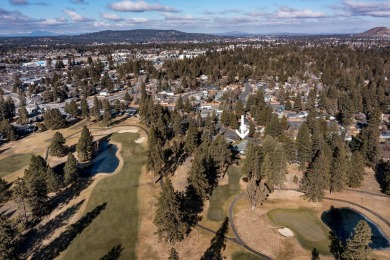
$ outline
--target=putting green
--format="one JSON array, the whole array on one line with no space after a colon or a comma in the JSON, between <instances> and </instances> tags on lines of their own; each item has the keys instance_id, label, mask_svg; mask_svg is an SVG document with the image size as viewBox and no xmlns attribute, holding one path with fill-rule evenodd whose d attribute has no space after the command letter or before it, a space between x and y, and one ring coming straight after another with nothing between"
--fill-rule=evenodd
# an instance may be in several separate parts
<instances>
[{"instance_id":1,"label":"putting green","mask_svg":"<svg viewBox=\"0 0 390 260\"><path fill-rule=\"evenodd\" d=\"M269 212L268 215L271 220L275 225L280 226L286 227L292 230L298 239L302 246L311 251L314 247L323 254L329 254L329 247L328 249L329 241L328 236L329 230L321 221L316 215L314 211L306 208L301 208L299 209L276 209Z\"/></svg>"}]
</instances>

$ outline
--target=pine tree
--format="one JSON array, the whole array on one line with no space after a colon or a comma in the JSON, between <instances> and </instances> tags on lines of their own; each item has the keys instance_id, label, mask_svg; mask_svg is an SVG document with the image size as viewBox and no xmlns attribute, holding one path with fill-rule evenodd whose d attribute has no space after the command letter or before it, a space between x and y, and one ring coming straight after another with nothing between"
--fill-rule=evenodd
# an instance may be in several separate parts
<instances>
[{"instance_id":1,"label":"pine tree","mask_svg":"<svg viewBox=\"0 0 390 260\"><path fill-rule=\"evenodd\" d=\"M86 126L84 126L80 137L76 147L77 155L79 159L81 162L88 161L92 159L93 147L93 137L90 132Z\"/></svg>"},{"instance_id":2,"label":"pine tree","mask_svg":"<svg viewBox=\"0 0 390 260\"><path fill-rule=\"evenodd\" d=\"M312 148L310 132L308 127L305 122L299 128L296 140L297 147L298 159L300 162L300 168L302 171L305 167L306 163L310 161L311 157Z\"/></svg>"},{"instance_id":3,"label":"pine tree","mask_svg":"<svg viewBox=\"0 0 390 260\"><path fill-rule=\"evenodd\" d=\"M46 177L47 187L48 192L57 192L63 185L63 181L60 175L54 172L51 167L47 167Z\"/></svg>"},{"instance_id":4,"label":"pine tree","mask_svg":"<svg viewBox=\"0 0 390 260\"><path fill-rule=\"evenodd\" d=\"M156 233L158 236L159 240L169 243L174 243L183 240L187 229L185 224L183 221L183 216L180 210L180 203L178 199L178 196L175 191L169 178L166 178L164 182L160 196L158 200L157 207L153 223L155 224L157 229Z\"/></svg>"},{"instance_id":5,"label":"pine tree","mask_svg":"<svg viewBox=\"0 0 390 260\"><path fill-rule=\"evenodd\" d=\"M246 157L243 163L243 167L241 169L241 173L249 179L247 180L254 178L261 178L261 166L263 158L262 157L261 148L253 143L249 142L247 148L245 156L247 156Z\"/></svg>"},{"instance_id":6,"label":"pine tree","mask_svg":"<svg viewBox=\"0 0 390 260\"><path fill-rule=\"evenodd\" d=\"M106 99L104 99L102 103L104 112L102 122L104 126L108 127L110 125L111 119L111 114L109 101Z\"/></svg>"},{"instance_id":7,"label":"pine tree","mask_svg":"<svg viewBox=\"0 0 390 260\"><path fill-rule=\"evenodd\" d=\"M170 256L169 254L168 260L180 260L179 254L178 253L173 246L170 251Z\"/></svg>"},{"instance_id":8,"label":"pine tree","mask_svg":"<svg viewBox=\"0 0 390 260\"><path fill-rule=\"evenodd\" d=\"M161 176L162 172L161 171L163 167L165 162L164 153L163 147L164 145L160 137L158 130L153 126L152 126L149 132L148 144L148 148L146 152L146 167L148 171L153 171L155 177L157 176Z\"/></svg>"},{"instance_id":9,"label":"pine tree","mask_svg":"<svg viewBox=\"0 0 390 260\"><path fill-rule=\"evenodd\" d=\"M270 154L267 153L265 156L263 161L261 165L261 171L260 179L266 179L267 181L267 186L271 187L270 189L272 192L273 188L273 183L271 183L272 179L272 171L273 171L272 167L272 162Z\"/></svg>"},{"instance_id":10,"label":"pine tree","mask_svg":"<svg viewBox=\"0 0 390 260\"><path fill-rule=\"evenodd\" d=\"M299 112L302 111L302 103L300 93L298 93L295 98L294 101L294 105L293 109L295 112Z\"/></svg>"},{"instance_id":11,"label":"pine tree","mask_svg":"<svg viewBox=\"0 0 390 260\"><path fill-rule=\"evenodd\" d=\"M25 94L22 92L20 92L19 97L19 101L18 118L17 123L22 124L22 125L28 123L28 112L26 108L26 101Z\"/></svg>"},{"instance_id":12,"label":"pine tree","mask_svg":"<svg viewBox=\"0 0 390 260\"><path fill-rule=\"evenodd\" d=\"M98 98L95 96L94 98L92 110L92 115L97 119L95 120L100 121L101 116L100 114L100 110L102 106L102 105Z\"/></svg>"},{"instance_id":13,"label":"pine tree","mask_svg":"<svg viewBox=\"0 0 390 260\"><path fill-rule=\"evenodd\" d=\"M79 180L78 165L77 159L76 159L72 153L69 153L68 156L67 160L64 167L64 181L65 185L68 185L76 182Z\"/></svg>"},{"instance_id":14,"label":"pine tree","mask_svg":"<svg viewBox=\"0 0 390 260\"><path fill-rule=\"evenodd\" d=\"M286 180L286 174L288 173L287 168L287 162L286 157L284 151L282 147L277 147L274 151L272 155L272 171L270 171L270 175L268 175L267 181L267 185L271 192L273 191L274 187L274 185L278 185L280 190Z\"/></svg>"},{"instance_id":15,"label":"pine tree","mask_svg":"<svg viewBox=\"0 0 390 260\"><path fill-rule=\"evenodd\" d=\"M305 173L301 180L300 186L300 190L304 193L303 198L309 199L307 201L320 202L324 197L324 189L326 188L326 184L329 173L329 162L325 154L321 151L314 160L307 171Z\"/></svg>"},{"instance_id":16,"label":"pine tree","mask_svg":"<svg viewBox=\"0 0 390 260\"><path fill-rule=\"evenodd\" d=\"M3 138L9 141L14 141L17 139L17 135L16 130L14 126L10 124L9 120L4 117L0 124L0 132Z\"/></svg>"},{"instance_id":17,"label":"pine tree","mask_svg":"<svg viewBox=\"0 0 390 260\"><path fill-rule=\"evenodd\" d=\"M179 95L178 100L177 98L175 109L178 111L182 110L183 108L184 110L184 104L183 99L181 95Z\"/></svg>"},{"instance_id":18,"label":"pine tree","mask_svg":"<svg viewBox=\"0 0 390 260\"><path fill-rule=\"evenodd\" d=\"M364 162L364 158L359 151L354 151L350 160L347 172L347 183L349 187L354 188L360 187L362 182L364 178L363 176L364 174L364 166L365 168Z\"/></svg>"},{"instance_id":19,"label":"pine tree","mask_svg":"<svg viewBox=\"0 0 390 260\"><path fill-rule=\"evenodd\" d=\"M47 202L48 198L47 195L48 191L47 182L47 172L48 166L45 160L40 156L36 156L32 155L29 167L24 171L24 177L26 185L28 192L28 203L32 213L33 217L40 217L47 213Z\"/></svg>"},{"instance_id":20,"label":"pine tree","mask_svg":"<svg viewBox=\"0 0 390 260\"><path fill-rule=\"evenodd\" d=\"M210 184L209 184L207 176L208 172L207 166L208 162L206 158L204 153L201 152L203 151L198 150L195 154L194 158L188 178L187 183L193 187L198 195L203 199L207 198L210 191Z\"/></svg>"},{"instance_id":21,"label":"pine tree","mask_svg":"<svg viewBox=\"0 0 390 260\"><path fill-rule=\"evenodd\" d=\"M27 187L26 186L25 180L21 178L18 178L12 188L12 196L17 205L18 211L18 219L21 223L26 224L28 220L29 209L28 200L29 196Z\"/></svg>"},{"instance_id":22,"label":"pine tree","mask_svg":"<svg viewBox=\"0 0 390 260\"><path fill-rule=\"evenodd\" d=\"M66 140L60 132L56 132L53 137L52 140L52 141L49 147L49 153L52 157L53 156L61 157L65 155L68 149L69 148L65 145L66 141Z\"/></svg>"},{"instance_id":23,"label":"pine tree","mask_svg":"<svg viewBox=\"0 0 390 260\"><path fill-rule=\"evenodd\" d=\"M86 98L82 98L80 102L81 112L81 117L84 118L88 118L89 116L89 108Z\"/></svg>"},{"instance_id":24,"label":"pine tree","mask_svg":"<svg viewBox=\"0 0 390 260\"><path fill-rule=\"evenodd\" d=\"M131 103L131 98L129 93L127 92L129 91L126 91L124 97L124 101L129 103L130 101Z\"/></svg>"},{"instance_id":25,"label":"pine tree","mask_svg":"<svg viewBox=\"0 0 390 260\"><path fill-rule=\"evenodd\" d=\"M49 108L43 113L44 123L47 128L53 130L63 128L66 126L66 121L64 117L62 115L59 109L56 108L52 109Z\"/></svg>"},{"instance_id":26,"label":"pine tree","mask_svg":"<svg viewBox=\"0 0 390 260\"><path fill-rule=\"evenodd\" d=\"M265 201L269 194L268 190L263 183L260 182L258 186L256 179L252 178L249 182L246 190L244 194L244 196L249 202L251 204L252 210L256 208L256 206L260 204L260 205Z\"/></svg>"},{"instance_id":27,"label":"pine tree","mask_svg":"<svg viewBox=\"0 0 390 260\"><path fill-rule=\"evenodd\" d=\"M338 192L342 191L347 181L347 177L348 163L345 148L343 142L336 147L334 152L333 155L333 159L331 167L330 186L330 191L333 192L333 191Z\"/></svg>"},{"instance_id":28,"label":"pine tree","mask_svg":"<svg viewBox=\"0 0 390 260\"><path fill-rule=\"evenodd\" d=\"M17 259L18 259L17 253L18 251L18 243L17 239L18 235L17 229L4 215L0 215L0 242L1 240L0 247L0 259L8 260Z\"/></svg>"},{"instance_id":29,"label":"pine tree","mask_svg":"<svg viewBox=\"0 0 390 260\"><path fill-rule=\"evenodd\" d=\"M199 140L198 135L198 130L194 122L195 121L190 121L188 130L186 135L185 148L188 154L192 154L192 153L196 148L198 145Z\"/></svg>"},{"instance_id":30,"label":"pine tree","mask_svg":"<svg viewBox=\"0 0 390 260\"><path fill-rule=\"evenodd\" d=\"M350 260L362 260L369 259L370 254L372 250L369 245L372 241L371 239L372 233L371 229L368 223L364 220L360 220L354 229L352 236L347 240L347 244L345 249L342 255L343 259Z\"/></svg>"},{"instance_id":31,"label":"pine tree","mask_svg":"<svg viewBox=\"0 0 390 260\"><path fill-rule=\"evenodd\" d=\"M232 158L232 154L231 150L230 150L225 138L221 135L218 135L212 143L210 149L210 155L216 163L218 166L219 173L221 177L223 177L226 171L228 166L231 162Z\"/></svg>"},{"instance_id":32,"label":"pine tree","mask_svg":"<svg viewBox=\"0 0 390 260\"><path fill-rule=\"evenodd\" d=\"M0 205L4 202L8 200L10 198L11 194L10 190L9 189L9 184L4 180L0 178Z\"/></svg>"}]
</instances>

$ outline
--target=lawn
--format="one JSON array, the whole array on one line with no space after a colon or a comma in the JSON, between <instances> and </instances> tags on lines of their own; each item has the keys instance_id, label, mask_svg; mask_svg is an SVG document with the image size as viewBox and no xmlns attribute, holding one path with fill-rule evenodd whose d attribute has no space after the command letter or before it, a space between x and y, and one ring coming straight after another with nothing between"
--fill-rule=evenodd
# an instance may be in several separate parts
<instances>
[{"instance_id":1,"label":"lawn","mask_svg":"<svg viewBox=\"0 0 390 260\"><path fill-rule=\"evenodd\" d=\"M31 155L32 154L14 154L0 160L0 177L2 178L7 175L16 171L26 166L30 163Z\"/></svg>"},{"instance_id":2,"label":"lawn","mask_svg":"<svg viewBox=\"0 0 390 260\"><path fill-rule=\"evenodd\" d=\"M124 164L120 171L99 181L93 190L85 212L89 212L98 206L107 203L106 207L79 236L74 239L66 252L65 259L98 259L110 252L117 250L121 252L122 259L136 259L135 249L137 241L139 219L137 193L137 188L142 166L145 159L143 146L134 142L139 136L138 134L126 133L112 135L112 141L123 144L120 153Z\"/></svg>"},{"instance_id":3,"label":"lawn","mask_svg":"<svg viewBox=\"0 0 390 260\"><path fill-rule=\"evenodd\" d=\"M227 184L218 186L213 192L212 196L209 199L209 206L207 214L207 218L212 221L223 221L228 214L227 210L227 206L226 204L230 197L239 193L240 189L239 182L241 175L240 168L234 166L230 166L227 172L229 180Z\"/></svg>"},{"instance_id":4,"label":"lawn","mask_svg":"<svg viewBox=\"0 0 390 260\"><path fill-rule=\"evenodd\" d=\"M315 247L322 254L329 254L329 240L328 238L329 230L321 221L316 215L314 211L306 208L301 208L297 209L276 209L269 212L268 216L275 225L280 226L286 227L292 230L296 236L301 245L305 248L311 251Z\"/></svg>"}]
</instances>

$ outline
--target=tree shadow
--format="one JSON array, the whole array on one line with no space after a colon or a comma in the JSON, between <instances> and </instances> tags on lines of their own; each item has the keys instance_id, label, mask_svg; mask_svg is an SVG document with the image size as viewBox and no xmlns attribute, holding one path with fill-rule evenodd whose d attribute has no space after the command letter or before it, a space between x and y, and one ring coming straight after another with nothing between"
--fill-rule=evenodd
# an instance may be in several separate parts
<instances>
[{"instance_id":1,"label":"tree shadow","mask_svg":"<svg viewBox=\"0 0 390 260\"><path fill-rule=\"evenodd\" d=\"M320 259L319 252L317 249L317 248L314 247L311 253L311 260L318 260Z\"/></svg>"},{"instance_id":2,"label":"tree shadow","mask_svg":"<svg viewBox=\"0 0 390 260\"><path fill-rule=\"evenodd\" d=\"M380 186L382 192L388 195L390 195L390 190L387 190L390 185L389 185L388 181L386 181L386 172L390 172L390 162L380 161L375 168L375 177Z\"/></svg>"},{"instance_id":3,"label":"tree shadow","mask_svg":"<svg viewBox=\"0 0 390 260\"><path fill-rule=\"evenodd\" d=\"M192 185L188 185L184 194L180 193L179 197L181 206L181 210L184 214L183 218L184 222L186 222L188 230L187 229L187 234L189 234L190 233L192 228L196 226L197 223L201 221L202 217L198 215L203 211L203 209L204 203L201 196L198 195L198 194Z\"/></svg>"},{"instance_id":4,"label":"tree shadow","mask_svg":"<svg viewBox=\"0 0 390 260\"><path fill-rule=\"evenodd\" d=\"M91 224L94 219L106 208L107 203L103 203L88 213L75 223L70 225L60 236L55 239L49 244L44 246L35 252L31 259L47 260L56 258L62 252L67 249L70 244L73 240L75 238L87 227Z\"/></svg>"},{"instance_id":5,"label":"tree shadow","mask_svg":"<svg viewBox=\"0 0 390 260\"><path fill-rule=\"evenodd\" d=\"M41 226L36 227L27 232L22 238L19 244L20 248L21 254L25 254L29 255L29 252L33 252L42 242L44 240L57 229L65 225L68 220L77 212L85 200L83 200L78 203L70 207L60 214L45 224Z\"/></svg>"},{"instance_id":6,"label":"tree shadow","mask_svg":"<svg viewBox=\"0 0 390 260\"><path fill-rule=\"evenodd\" d=\"M85 189L92 183L92 179L90 178L80 178L78 182L73 184L70 186L58 192L54 197L50 198L49 204L50 206L50 210L54 210L55 208L63 206L67 204L72 200L78 196L79 196L81 192Z\"/></svg>"},{"instance_id":7,"label":"tree shadow","mask_svg":"<svg viewBox=\"0 0 390 260\"><path fill-rule=\"evenodd\" d=\"M121 254L124 249L124 248L121 244L116 246L115 246L108 252L104 256L99 259L101 260L115 260L119 259L119 258Z\"/></svg>"},{"instance_id":8,"label":"tree shadow","mask_svg":"<svg viewBox=\"0 0 390 260\"><path fill-rule=\"evenodd\" d=\"M329 241L330 239L329 250L330 252L334 257L337 260L341 259L341 256L343 252L343 245L341 241L334 232L330 231L329 234Z\"/></svg>"},{"instance_id":9,"label":"tree shadow","mask_svg":"<svg viewBox=\"0 0 390 260\"><path fill-rule=\"evenodd\" d=\"M201 258L203 260L207 260L212 259L214 260L223 259L222 255L222 251L226 248L226 236L225 236L228 231L229 224L229 220L228 217L226 217L221 227L217 232L211 241L211 245L210 246L205 252Z\"/></svg>"}]
</instances>

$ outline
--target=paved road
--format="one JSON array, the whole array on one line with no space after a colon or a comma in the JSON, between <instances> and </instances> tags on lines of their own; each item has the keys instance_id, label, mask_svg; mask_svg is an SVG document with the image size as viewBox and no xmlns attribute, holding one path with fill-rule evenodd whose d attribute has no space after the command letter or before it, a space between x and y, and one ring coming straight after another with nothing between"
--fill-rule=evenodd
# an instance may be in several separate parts
<instances>
[{"instance_id":1,"label":"paved road","mask_svg":"<svg viewBox=\"0 0 390 260\"><path fill-rule=\"evenodd\" d=\"M251 84L249 82L245 82L244 85L244 89L242 93L240 94L239 99L241 100L244 105L246 105L246 102L248 97L252 90Z\"/></svg>"},{"instance_id":2,"label":"paved road","mask_svg":"<svg viewBox=\"0 0 390 260\"><path fill-rule=\"evenodd\" d=\"M238 243L249 251L257 256L258 256L263 259L272 259L272 258L255 250L251 248L243 242L236 229L234 222L233 209L236 202L242 197L243 193L239 193L230 205L228 215L229 213L229 221L230 225Z\"/></svg>"}]
</instances>

